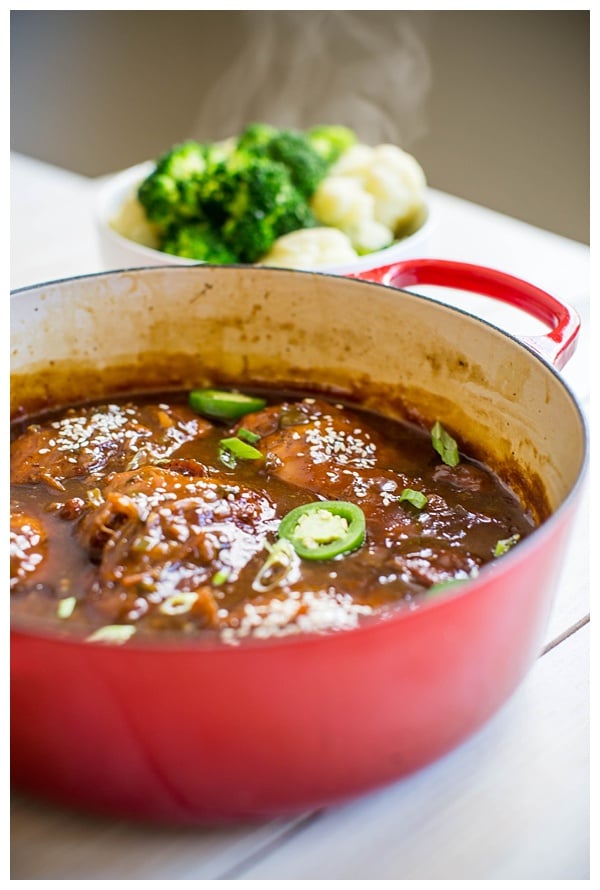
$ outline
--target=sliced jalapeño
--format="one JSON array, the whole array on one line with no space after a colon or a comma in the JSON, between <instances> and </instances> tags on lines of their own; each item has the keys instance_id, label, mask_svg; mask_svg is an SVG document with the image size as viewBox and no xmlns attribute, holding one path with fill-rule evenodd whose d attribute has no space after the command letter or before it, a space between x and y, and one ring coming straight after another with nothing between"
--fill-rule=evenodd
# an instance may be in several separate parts
<instances>
[{"instance_id":1,"label":"sliced jalape\u00f1o","mask_svg":"<svg viewBox=\"0 0 600 890\"><path fill-rule=\"evenodd\" d=\"M261 410L266 406L266 400L262 398L248 395L234 391L227 391L208 388L192 390L189 395L189 403L191 408L199 414L216 419L227 420L235 420L250 413Z\"/></svg>"},{"instance_id":2,"label":"sliced jalape\u00f1o","mask_svg":"<svg viewBox=\"0 0 600 890\"><path fill-rule=\"evenodd\" d=\"M318 501L297 507L288 513L281 522L278 532L280 538L289 540L298 555L302 558L312 560L326 560L349 553L359 548L364 543L366 532L366 523L364 514L360 507L350 502L342 501Z\"/></svg>"}]
</instances>

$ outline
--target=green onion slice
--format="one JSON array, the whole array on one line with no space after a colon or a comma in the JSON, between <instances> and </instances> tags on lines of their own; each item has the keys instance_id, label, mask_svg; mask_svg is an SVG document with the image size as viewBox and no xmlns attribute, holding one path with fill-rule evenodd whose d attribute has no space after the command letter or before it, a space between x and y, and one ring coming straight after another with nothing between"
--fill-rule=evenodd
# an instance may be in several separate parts
<instances>
[{"instance_id":1,"label":"green onion slice","mask_svg":"<svg viewBox=\"0 0 600 890\"><path fill-rule=\"evenodd\" d=\"M506 539L502 539L496 542L493 552L494 557L499 557L505 554L519 541L521 536L517 533Z\"/></svg>"},{"instance_id":2,"label":"green onion slice","mask_svg":"<svg viewBox=\"0 0 600 890\"><path fill-rule=\"evenodd\" d=\"M325 560L354 551L364 543L366 532L366 523L363 511L355 504L343 501L318 501L297 507L285 516L281 522L278 533L280 538L289 540L300 557L311 560Z\"/></svg>"},{"instance_id":3,"label":"green onion slice","mask_svg":"<svg viewBox=\"0 0 600 890\"><path fill-rule=\"evenodd\" d=\"M69 619L73 613L76 606L76 597L72 596L60 599L57 608L57 616L61 619Z\"/></svg>"},{"instance_id":4,"label":"green onion slice","mask_svg":"<svg viewBox=\"0 0 600 890\"><path fill-rule=\"evenodd\" d=\"M239 427L237 434L237 437L250 444L254 444L260 440L260 435L243 427Z\"/></svg>"},{"instance_id":5,"label":"green onion slice","mask_svg":"<svg viewBox=\"0 0 600 890\"><path fill-rule=\"evenodd\" d=\"M211 583L215 586L220 586L225 584L229 577L231 569L227 568L219 569L211 578Z\"/></svg>"},{"instance_id":6,"label":"green onion slice","mask_svg":"<svg viewBox=\"0 0 600 890\"><path fill-rule=\"evenodd\" d=\"M431 431L431 438L433 447L440 456L445 464L451 467L455 467L459 464L460 460L459 452L457 443L451 435L444 429L439 421L436 421Z\"/></svg>"},{"instance_id":7,"label":"green onion slice","mask_svg":"<svg viewBox=\"0 0 600 890\"><path fill-rule=\"evenodd\" d=\"M266 399L247 395L237 392L206 388L191 391L189 395L189 403L191 408L198 413L212 418L224 420L232 420L237 419L249 413L261 410L266 406Z\"/></svg>"},{"instance_id":8,"label":"green onion slice","mask_svg":"<svg viewBox=\"0 0 600 890\"><path fill-rule=\"evenodd\" d=\"M136 628L132 625L108 625L99 628L85 639L90 642L118 645L127 642L135 632Z\"/></svg>"},{"instance_id":9,"label":"green onion slice","mask_svg":"<svg viewBox=\"0 0 600 890\"><path fill-rule=\"evenodd\" d=\"M265 542L265 548L268 553L267 558L255 578L252 585L253 590L260 593L269 591L276 587L292 583L299 578L299 557L290 541L282 537L273 546Z\"/></svg>"},{"instance_id":10,"label":"green onion slice","mask_svg":"<svg viewBox=\"0 0 600 890\"><path fill-rule=\"evenodd\" d=\"M422 509L427 503L427 497L422 492L409 488L407 488L402 491L397 500L400 502L406 501L418 509Z\"/></svg>"},{"instance_id":11,"label":"green onion slice","mask_svg":"<svg viewBox=\"0 0 600 890\"><path fill-rule=\"evenodd\" d=\"M191 610L198 598L198 594L194 592L179 592L168 597L160 604L159 611L163 614L170 616L175 616L189 612Z\"/></svg>"},{"instance_id":12,"label":"green onion slice","mask_svg":"<svg viewBox=\"0 0 600 890\"><path fill-rule=\"evenodd\" d=\"M226 466L233 467L238 459L245 460L255 460L264 458L262 452L257 449L252 445L236 437L230 437L220 440L220 457L222 461Z\"/></svg>"},{"instance_id":13,"label":"green onion slice","mask_svg":"<svg viewBox=\"0 0 600 890\"><path fill-rule=\"evenodd\" d=\"M426 595L429 596L433 596L464 584L469 579L465 578L461 578L459 579L448 579L450 580L435 583L428 588Z\"/></svg>"}]
</instances>

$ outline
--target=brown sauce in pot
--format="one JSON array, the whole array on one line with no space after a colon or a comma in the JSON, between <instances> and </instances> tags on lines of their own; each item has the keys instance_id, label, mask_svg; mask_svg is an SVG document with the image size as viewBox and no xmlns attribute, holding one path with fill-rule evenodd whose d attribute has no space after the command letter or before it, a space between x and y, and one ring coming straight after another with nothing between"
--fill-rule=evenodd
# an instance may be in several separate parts
<instances>
[{"instance_id":1,"label":"brown sauce in pot","mask_svg":"<svg viewBox=\"0 0 600 890\"><path fill-rule=\"evenodd\" d=\"M78 407L14 425L11 449L11 613L19 626L42 626L107 642L128 642L177 636L211 638L234 644L245 638L352 628L367 616L398 609L413 609L449 582L465 580L534 530L533 519L491 469L461 453L457 466L446 464L432 445L430 431L319 398L265 394L265 406L234 421L209 420L192 411L185 392ZM280 533L282 520L295 508L317 501L346 503L361 509L365 529L362 541L330 558L304 558ZM319 551L321 529L309 528L306 545ZM222 444L230 438L243 443L241 456ZM347 522L337 517L334 544Z\"/></svg>"}]
</instances>

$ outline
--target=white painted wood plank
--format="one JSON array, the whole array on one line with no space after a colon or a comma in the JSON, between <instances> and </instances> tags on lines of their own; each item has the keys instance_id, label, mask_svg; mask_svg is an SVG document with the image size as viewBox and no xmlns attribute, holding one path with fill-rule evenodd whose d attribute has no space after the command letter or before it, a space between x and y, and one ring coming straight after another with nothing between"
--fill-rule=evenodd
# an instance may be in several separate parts
<instances>
[{"instance_id":1,"label":"white painted wood plank","mask_svg":"<svg viewBox=\"0 0 600 890\"><path fill-rule=\"evenodd\" d=\"M101 270L101 264L97 233L92 212L95 183L86 178L19 155L12 155L11 163L11 289L27 286L42 282Z\"/></svg>"},{"instance_id":2,"label":"white painted wood plank","mask_svg":"<svg viewBox=\"0 0 600 890\"><path fill-rule=\"evenodd\" d=\"M11 879L18 880L209 879L227 871L268 845L273 844L282 833L290 829L298 820L273 820L253 825L236 825L227 827L172 827L139 825L66 811L18 795L13 798L11 809Z\"/></svg>"},{"instance_id":3,"label":"white painted wood plank","mask_svg":"<svg viewBox=\"0 0 600 890\"><path fill-rule=\"evenodd\" d=\"M472 739L434 765L393 786L355 802L325 812L264 857L234 873L245 880L367 879L584 879L589 877L589 778L587 645L590 628L585 628L538 660L524 684L499 714Z\"/></svg>"},{"instance_id":4,"label":"white painted wood plank","mask_svg":"<svg viewBox=\"0 0 600 890\"><path fill-rule=\"evenodd\" d=\"M589 575L590 565L590 542L589 538L590 526L590 487L587 483L582 492L579 507L573 522L555 595L555 600L544 640L545 645L549 644L565 631L574 626L590 613L590 579Z\"/></svg>"}]
</instances>

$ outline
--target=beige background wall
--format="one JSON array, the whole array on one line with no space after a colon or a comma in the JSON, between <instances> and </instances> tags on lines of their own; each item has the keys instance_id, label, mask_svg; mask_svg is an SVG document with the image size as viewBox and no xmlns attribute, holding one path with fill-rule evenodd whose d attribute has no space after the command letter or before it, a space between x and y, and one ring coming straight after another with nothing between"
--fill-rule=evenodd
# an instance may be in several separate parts
<instances>
[{"instance_id":1,"label":"beige background wall","mask_svg":"<svg viewBox=\"0 0 600 890\"><path fill-rule=\"evenodd\" d=\"M327 121L355 126L364 142L394 141L419 157L431 185L580 241L589 241L589 13L585 11L288 12L12 11L11 16L11 148L94 177L154 156L182 138L214 139L236 132L249 120L264 120L300 127Z\"/></svg>"}]
</instances>

